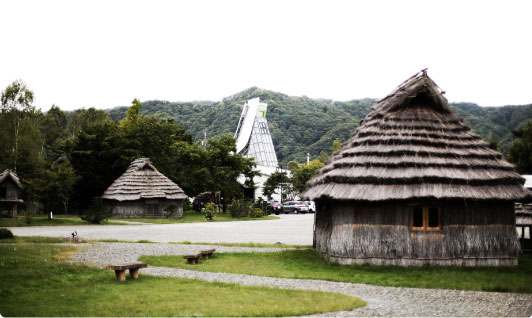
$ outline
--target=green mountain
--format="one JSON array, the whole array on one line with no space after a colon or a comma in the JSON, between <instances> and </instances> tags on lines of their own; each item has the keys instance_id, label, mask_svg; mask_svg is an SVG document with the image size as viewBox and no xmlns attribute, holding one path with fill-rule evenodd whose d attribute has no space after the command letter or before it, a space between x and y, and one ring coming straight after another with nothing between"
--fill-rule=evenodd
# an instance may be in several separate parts
<instances>
[{"instance_id":1,"label":"green mountain","mask_svg":"<svg viewBox=\"0 0 532 318\"><path fill-rule=\"evenodd\" d=\"M197 141L202 140L205 131L209 137L225 134L234 134L243 106L247 100L257 97L268 104L267 117L279 161L284 165L291 160L302 162L306 159L307 151L314 159L323 151L330 153L333 141L337 139L343 142L349 138L374 103L376 99L364 99L341 102L324 99L313 99L306 97L295 97L253 87L217 102L202 101L194 102L172 102L155 100L143 102L142 114L171 118L185 127L187 131ZM512 139L511 130L522 126L532 119L532 105L493 107L483 107L470 103L457 103L449 105L472 129L486 140L500 140L499 150L506 154ZM125 116L126 107L117 107L109 110L110 118L120 120Z\"/></svg>"}]
</instances>

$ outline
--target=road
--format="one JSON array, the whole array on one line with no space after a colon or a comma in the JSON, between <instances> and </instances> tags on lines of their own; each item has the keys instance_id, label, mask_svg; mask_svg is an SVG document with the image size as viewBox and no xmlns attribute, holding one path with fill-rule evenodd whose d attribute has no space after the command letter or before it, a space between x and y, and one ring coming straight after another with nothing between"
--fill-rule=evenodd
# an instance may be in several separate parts
<instances>
[{"instance_id":1,"label":"road","mask_svg":"<svg viewBox=\"0 0 532 318\"><path fill-rule=\"evenodd\" d=\"M314 214L294 215L290 214L286 215L281 214L279 220L219 222L165 224L135 225L80 225L56 226L13 227L9 228L15 235L24 236L34 236L65 237L76 231L81 238L88 239L114 239L135 241L140 240L149 240L159 242L180 242L184 241L218 243L245 243L249 242L264 243L277 243L305 245L312 245L312 234Z\"/></svg>"}]
</instances>

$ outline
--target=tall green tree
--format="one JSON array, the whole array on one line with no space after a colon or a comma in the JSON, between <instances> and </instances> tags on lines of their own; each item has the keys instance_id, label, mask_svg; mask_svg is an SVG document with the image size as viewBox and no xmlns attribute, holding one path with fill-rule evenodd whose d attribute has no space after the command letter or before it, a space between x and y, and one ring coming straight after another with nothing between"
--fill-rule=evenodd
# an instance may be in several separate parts
<instances>
[{"instance_id":1,"label":"tall green tree","mask_svg":"<svg viewBox=\"0 0 532 318\"><path fill-rule=\"evenodd\" d=\"M100 123L109 119L108 113L103 110L98 110L92 107L87 109L79 109L74 112L68 122L67 129L67 134L71 139L75 137L84 129L91 125L96 123Z\"/></svg>"},{"instance_id":2,"label":"tall green tree","mask_svg":"<svg viewBox=\"0 0 532 318\"><path fill-rule=\"evenodd\" d=\"M532 122L528 122L527 126L517 129L512 132L515 138L509 149L508 160L516 165L517 171L521 174L532 174Z\"/></svg>"},{"instance_id":3,"label":"tall green tree","mask_svg":"<svg viewBox=\"0 0 532 318\"><path fill-rule=\"evenodd\" d=\"M299 164L295 167L292 165L290 182L292 183L295 192L298 194L302 192L306 189L307 185L306 185L309 180L314 177L318 170L324 166L324 163L318 160L314 160L307 163Z\"/></svg>"},{"instance_id":4,"label":"tall green tree","mask_svg":"<svg viewBox=\"0 0 532 318\"><path fill-rule=\"evenodd\" d=\"M281 201L283 202L287 199L293 199L293 189L291 181L286 172L282 171L277 171L272 174L264 183L263 188L263 193L270 201L274 193L278 192L281 196Z\"/></svg>"},{"instance_id":5,"label":"tall green tree","mask_svg":"<svg viewBox=\"0 0 532 318\"><path fill-rule=\"evenodd\" d=\"M17 170L17 166L19 155L20 129L22 120L27 117L35 113L35 107L32 106L33 100L33 92L27 88L25 83L20 80L16 80L2 92L1 99L1 111L10 127L9 135L11 136L11 152L12 164L11 168L15 171Z\"/></svg>"},{"instance_id":6,"label":"tall green tree","mask_svg":"<svg viewBox=\"0 0 532 318\"><path fill-rule=\"evenodd\" d=\"M43 148L44 157L50 162L54 161L62 154L66 135L66 130L68 122L65 112L55 105L52 105L51 109L43 116L41 118L40 130L42 134L44 143Z\"/></svg>"}]
</instances>

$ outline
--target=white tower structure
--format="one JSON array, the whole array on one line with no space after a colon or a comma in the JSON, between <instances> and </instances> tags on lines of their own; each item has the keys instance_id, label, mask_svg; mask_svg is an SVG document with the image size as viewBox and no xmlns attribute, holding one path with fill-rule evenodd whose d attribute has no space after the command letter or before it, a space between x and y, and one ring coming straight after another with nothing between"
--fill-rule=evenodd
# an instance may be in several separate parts
<instances>
[{"instance_id":1,"label":"white tower structure","mask_svg":"<svg viewBox=\"0 0 532 318\"><path fill-rule=\"evenodd\" d=\"M263 194L263 185L267 178L276 171L278 164L277 158L266 118L267 108L267 103L261 103L259 97L248 100L244 107L234 136L237 141L236 145L237 153L241 154L249 158L254 158L257 165L257 169L262 175L254 179L255 189L254 199L261 197L265 200L267 199ZM280 200L280 196L273 195L273 199Z\"/></svg>"}]
</instances>

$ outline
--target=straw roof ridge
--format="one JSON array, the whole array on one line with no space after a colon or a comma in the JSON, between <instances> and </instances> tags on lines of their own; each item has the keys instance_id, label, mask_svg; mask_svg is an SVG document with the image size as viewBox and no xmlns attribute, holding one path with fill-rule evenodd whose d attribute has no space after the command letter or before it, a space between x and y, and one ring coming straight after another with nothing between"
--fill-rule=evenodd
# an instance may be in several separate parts
<instances>
[{"instance_id":1,"label":"straw roof ridge","mask_svg":"<svg viewBox=\"0 0 532 318\"><path fill-rule=\"evenodd\" d=\"M14 172L9 169L5 169L0 175L0 183L2 183L8 178L9 178L20 188L24 187L22 185L22 184L20 180Z\"/></svg>"},{"instance_id":2,"label":"straw roof ridge","mask_svg":"<svg viewBox=\"0 0 532 318\"><path fill-rule=\"evenodd\" d=\"M429 78L424 70L403 83L389 95L377 102L348 141L344 142L341 147L309 183L303 196L311 199L328 198L369 201L404 199L437 198L484 200L532 200L531 194L523 188L524 179L516 173L513 165L505 161L500 153L489 148L487 143L465 125L463 120L452 112L440 88Z\"/></svg>"},{"instance_id":3,"label":"straw roof ridge","mask_svg":"<svg viewBox=\"0 0 532 318\"><path fill-rule=\"evenodd\" d=\"M409 150L406 148L401 148L388 151L384 149L364 149L354 152L344 152L340 154L333 159L340 157L352 157L364 155L369 156L397 157L410 156L415 156L426 157L430 160L430 157L451 158L461 158L468 159L466 158L487 159L502 159L502 154L480 153L474 153L472 152L468 153L463 151L443 152L437 152L435 151L431 152L427 150L423 151L417 149Z\"/></svg>"},{"instance_id":4,"label":"straw roof ridge","mask_svg":"<svg viewBox=\"0 0 532 318\"><path fill-rule=\"evenodd\" d=\"M140 158L133 161L125 172L118 178L107 188L102 196L105 199L124 201L137 200L145 198L183 199L187 197L179 186L158 171L148 158Z\"/></svg>"}]
</instances>

